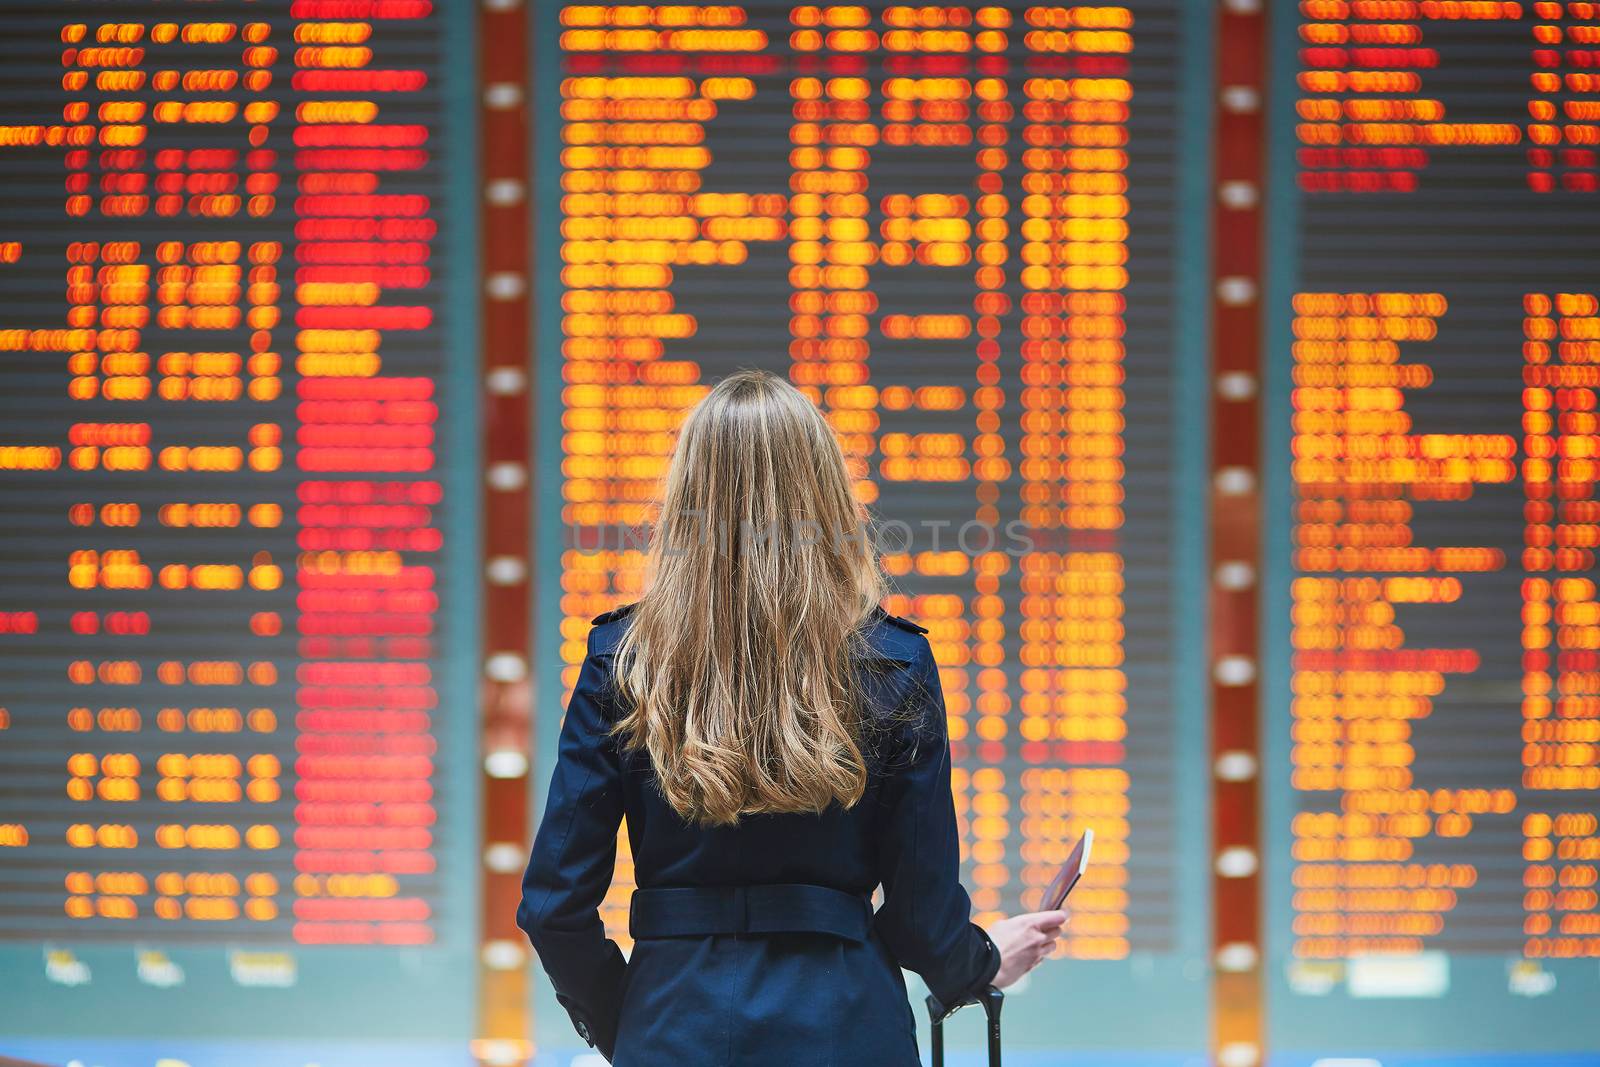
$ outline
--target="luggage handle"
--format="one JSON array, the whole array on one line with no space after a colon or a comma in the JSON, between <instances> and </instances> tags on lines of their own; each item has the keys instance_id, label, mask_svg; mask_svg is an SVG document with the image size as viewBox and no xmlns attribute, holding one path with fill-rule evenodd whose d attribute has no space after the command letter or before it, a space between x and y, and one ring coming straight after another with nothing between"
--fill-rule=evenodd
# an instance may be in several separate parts
<instances>
[{"instance_id":1,"label":"luggage handle","mask_svg":"<svg viewBox=\"0 0 1600 1067\"><path fill-rule=\"evenodd\" d=\"M925 1002L929 1015L931 1031L931 1067L944 1067L943 1019L960 1008L975 1003L982 1003L987 1019L987 1038L988 1060L990 1067L1001 1067L1001 1010L1004 998L1003 992L991 985L977 994L948 1009L932 994L927 996Z\"/></svg>"}]
</instances>

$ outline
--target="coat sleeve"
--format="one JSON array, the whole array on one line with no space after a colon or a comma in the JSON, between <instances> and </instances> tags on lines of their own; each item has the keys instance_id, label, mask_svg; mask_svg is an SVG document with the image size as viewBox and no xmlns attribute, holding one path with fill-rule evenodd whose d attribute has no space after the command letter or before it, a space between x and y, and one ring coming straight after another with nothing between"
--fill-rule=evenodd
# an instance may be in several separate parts
<instances>
[{"instance_id":1,"label":"coat sleeve","mask_svg":"<svg viewBox=\"0 0 1600 1067\"><path fill-rule=\"evenodd\" d=\"M925 641L912 668L910 738L903 754L887 774L884 791L885 817L880 844L880 875L885 897L874 924L881 938L902 965L918 973L936 998L950 1011L987 986L998 971L1001 955L985 931L970 921L971 900L959 880L959 838L951 784L951 764L945 707L937 667Z\"/></svg>"},{"instance_id":2,"label":"coat sleeve","mask_svg":"<svg viewBox=\"0 0 1600 1067\"><path fill-rule=\"evenodd\" d=\"M591 628L585 658L569 702L560 735L557 763L525 876L516 920L531 942L577 1032L609 1060L614 1052L625 962L619 946L606 936L598 909L613 879L617 836L623 815L619 756L609 731L610 663L595 657L595 635Z\"/></svg>"}]
</instances>

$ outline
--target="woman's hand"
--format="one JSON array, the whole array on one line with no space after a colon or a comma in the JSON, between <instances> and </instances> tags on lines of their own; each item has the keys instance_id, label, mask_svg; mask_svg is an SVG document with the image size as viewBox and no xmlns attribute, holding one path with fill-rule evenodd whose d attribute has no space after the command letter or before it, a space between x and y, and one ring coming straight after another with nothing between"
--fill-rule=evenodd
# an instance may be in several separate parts
<instances>
[{"instance_id":1,"label":"woman's hand","mask_svg":"<svg viewBox=\"0 0 1600 1067\"><path fill-rule=\"evenodd\" d=\"M988 929L988 933L1001 954L1001 964L992 984L998 988L1007 988L1030 971L1052 952L1062 927L1068 922L1068 914L1064 909L1016 915L998 922Z\"/></svg>"}]
</instances>

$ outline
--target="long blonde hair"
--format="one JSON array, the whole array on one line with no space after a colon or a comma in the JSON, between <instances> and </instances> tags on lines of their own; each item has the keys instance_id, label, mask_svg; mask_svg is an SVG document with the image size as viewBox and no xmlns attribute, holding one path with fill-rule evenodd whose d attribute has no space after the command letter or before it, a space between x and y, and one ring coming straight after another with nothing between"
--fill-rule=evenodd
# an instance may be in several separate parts
<instances>
[{"instance_id":1,"label":"long blonde hair","mask_svg":"<svg viewBox=\"0 0 1600 1067\"><path fill-rule=\"evenodd\" d=\"M684 819L708 825L734 825L744 813L822 812L833 800L848 808L863 796L867 778L861 743L862 700L852 661L862 622L883 596L883 580L840 444L819 410L793 386L765 372L740 371L719 382L693 409L679 433L650 547L651 580L619 645L616 678L626 712L613 728L628 750L647 750L664 798Z\"/></svg>"}]
</instances>

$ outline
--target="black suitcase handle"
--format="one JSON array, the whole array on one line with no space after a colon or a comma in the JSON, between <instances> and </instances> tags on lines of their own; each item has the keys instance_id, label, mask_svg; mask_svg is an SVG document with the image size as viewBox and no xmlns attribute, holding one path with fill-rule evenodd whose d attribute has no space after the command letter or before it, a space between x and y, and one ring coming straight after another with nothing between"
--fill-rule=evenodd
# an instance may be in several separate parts
<instances>
[{"instance_id":1,"label":"black suitcase handle","mask_svg":"<svg viewBox=\"0 0 1600 1067\"><path fill-rule=\"evenodd\" d=\"M1001 1010L1004 998L1003 992L991 985L978 994L947 1010L937 998L930 994L925 1001L929 1014L931 1031L931 1067L944 1067L944 1057L943 1024L944 1018L967 1005L980 1002L984 1008L987 1019L987 1038L988 1060L990 1067L1001 1067Z\"/></svg>"}]
</instances>

